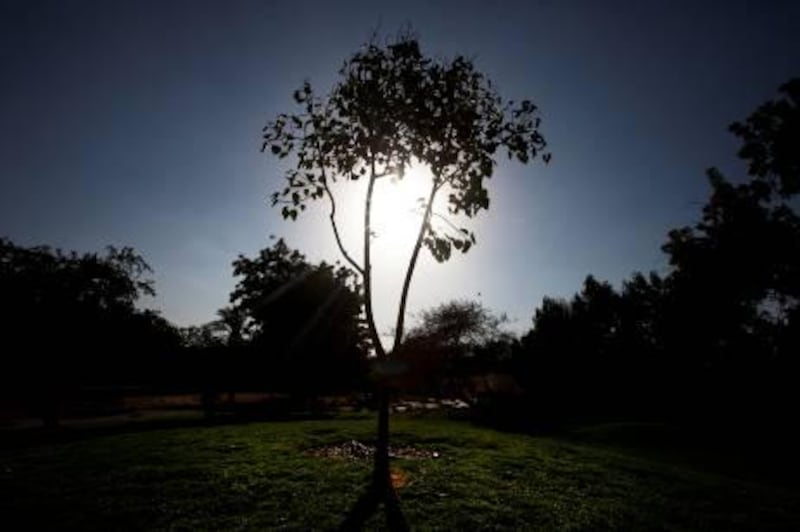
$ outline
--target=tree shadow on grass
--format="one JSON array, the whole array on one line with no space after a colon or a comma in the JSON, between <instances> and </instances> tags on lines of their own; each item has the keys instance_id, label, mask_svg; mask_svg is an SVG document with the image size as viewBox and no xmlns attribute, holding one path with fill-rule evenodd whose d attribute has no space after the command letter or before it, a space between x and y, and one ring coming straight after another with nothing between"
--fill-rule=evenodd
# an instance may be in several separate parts
<instances>
[{"instance_id":1,"label":"tree shadow on grass","mask_svg":"<svg viewBox=\"0 0 800 532\"><path fill-rule=\"evenodd\" d=\"M330 419L330 414L313 414L309 412L280 412L259 410L255 409L241 409L235 412L219 413L210 418L204 417L200 409L187 409L180 412L193 412L197 416L185 417L172 417L149 419L145 416L141 418L128 415L119 415L119 418L100 425L76 425L63 424L54 428L37 427L18 429L0 429L0 449L20 448L45 444L58 444L129 433L141 433L160 430L200 428L218 426L228 426L243 425L256 422L290 422L317 419Z\"/></svg>"},{"instance_id":2,"label":"tree shadow on grass","mask_svg":"<svg viewBox=\"0 0 800 532\"><path fill-rule=\"evenodd\" d=\"M380 509L382 503L388 530L395 532L405 532L410 530L400 507L400 503L395 490L389 481L380 481L372 480L366 491L358 499L338 529L341 532L362 530L368 519Z\"/></svg>"}]
</instances>

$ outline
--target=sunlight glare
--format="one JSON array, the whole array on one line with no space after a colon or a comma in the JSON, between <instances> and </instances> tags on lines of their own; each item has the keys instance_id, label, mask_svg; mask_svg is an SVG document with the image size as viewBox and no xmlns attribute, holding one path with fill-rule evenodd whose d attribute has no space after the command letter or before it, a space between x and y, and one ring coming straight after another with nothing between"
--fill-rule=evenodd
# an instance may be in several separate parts
<instances>
[{"instance_id":1,"label":"sunlight glare","mask_svg":"<svg viewBox=\"0 0 800 532\"><path fill-rule=\"evenodd\" d=\"M372 215L372 230L377 243L382 246L399 247L405 248L413 244L418 233L424 210L424 202L429 195L432 179L430 172L423 165L415 165L408 169L403 178L389 177L377 182L374 191Z\"/></svg>"}]
</instances>

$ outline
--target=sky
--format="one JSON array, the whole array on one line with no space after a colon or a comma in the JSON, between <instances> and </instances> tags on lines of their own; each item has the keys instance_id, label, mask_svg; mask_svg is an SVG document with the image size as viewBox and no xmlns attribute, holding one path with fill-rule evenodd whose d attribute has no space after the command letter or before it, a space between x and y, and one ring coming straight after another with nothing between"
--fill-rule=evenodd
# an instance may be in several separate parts
<instances>
[{"instance_id":1,"label":"sky","mask_svg":"<svg viewBox=\"0 0 800 532\"><path fill-rule=\"evenodd\" d=\"M251 256L280 235L314 261L339 259L323 205L303 214L297 223L286 222L266 201L280 185L285 166L260 151L261 128L279 113L294 110L291 93L307 79L322 94L335 83L339 66L376 32L387 36L410 24L418 35L424 52L439 59L464 54L510 99L530 98L541 108L542 130L554 158L549 165L500 162L490 185L491 207L472 223L479 243L467 254L440 265L424 255L414 276L409 303L412 323L420 310L453 298L470 298L508 316L510 330L524 333L544 296L570 297L590 273L617 286L635 271L667 271L667 259L660 249L670 229L695 222L709 193L704 169L715 165L734 178L744 173L727 125L746 116L790 78L800 75L800 1L628 1L405 1L401 2L291 1L0 1L0 234L21 245L48 245L81 252L102 250L107 244L134 246L154 269L157 297L143 302L180 326L212 321L235 285L231 263L240 253ZM402 245L377 238L376 309L379 328L386 333L392 326L405 260ZM359 202L344 187L338 191L354 210ZM355 234L360 228L349 222L343 231Z\"/></svg>"}]
</instances>

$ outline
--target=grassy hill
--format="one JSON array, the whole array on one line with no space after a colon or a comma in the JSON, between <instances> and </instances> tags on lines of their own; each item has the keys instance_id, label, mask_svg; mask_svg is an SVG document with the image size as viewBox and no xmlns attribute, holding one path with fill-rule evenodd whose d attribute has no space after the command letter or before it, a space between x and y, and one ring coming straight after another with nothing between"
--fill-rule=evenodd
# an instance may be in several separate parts
<instances>
[{"instance_id":1,"label":"grassy hill","mask_svg":"<svg viewBox=\"0 0 800 532\"><path fill-rule=\"evenodd\" d=\"M192 529L328 529L338 527L365 487L371 463L368 459L317 456L313 449L352 440L370 442L375 423L366 417L329 420L259 423L150 430L90 437L58 443L37 443L0 450L0 510L6 530L47 528L91 530ZM733 478L721 473L603 445L496 432L462 422L424 418L394 418L392 444L426 450L425 458L399 458L392 463L404 485L398 489L403 511L412 528L452 530L535 529L584 530L613 529L681 530L800 529L800 493L794 489ZM379 515L367 523L371 530L384 524Z\"/></svg>"}]
</instances>

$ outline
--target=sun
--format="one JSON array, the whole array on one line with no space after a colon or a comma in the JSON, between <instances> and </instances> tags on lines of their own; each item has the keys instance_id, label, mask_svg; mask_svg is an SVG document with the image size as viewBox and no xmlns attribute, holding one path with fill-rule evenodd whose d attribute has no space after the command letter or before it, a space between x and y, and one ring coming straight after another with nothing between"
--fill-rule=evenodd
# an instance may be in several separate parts
<instances>
[{"instance_id":1,"label":"sun","mask_svg":"<svg viewBox=\"0 0 800 532\"><path fill-rule=\"evenodd\" d=\"M412 245L418 234L421 224L426 201L430 193L432 178L430 171L423 165L417 164L408 169L402 178L392 176L379 180L375 185L371 215L371 228L377 244L384 245L388 244L394 247L398 245L404 248L410 241Z\"/></svg>"},{"instance_id":2,"label":"sun","mask_svg":"<svg viewBox=\"0 0 800 532\"><path fill-rule=\"evenodd\" d=\"M425 165L418 163L407 167L403 177L389 175L376 179L373 191L370 212L370 234L371 260L376 269L386 272L399 271L407 265L420 230L427 199L430 195L433 179L430 169ZM335 211L340 218L340 227L346 227L344 240L350 244L353 249L363 249L364 213L364 200L367 189L368 179L358 181L359 188L353 194L341 194L340 208ZM447 193L450 189L446 186L437 193L433 207L434 217L431 222L438 231L445 227L442 217L447 214Z\"/></svg>"}]
</instances>

